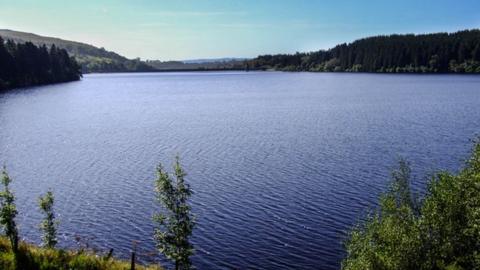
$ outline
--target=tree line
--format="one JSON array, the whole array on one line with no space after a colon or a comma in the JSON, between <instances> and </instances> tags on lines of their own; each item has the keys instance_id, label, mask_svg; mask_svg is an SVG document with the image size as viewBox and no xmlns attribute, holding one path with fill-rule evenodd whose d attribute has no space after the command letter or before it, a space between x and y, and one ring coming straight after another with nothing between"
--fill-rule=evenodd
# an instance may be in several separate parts
<instances>
[{"instance_id":1,"label":"tree line","mask_svg":"<svg viewBox=\"0 0 480 270\"><path fill-rule=\"evenodd\" d=\"M413 35L415 34L378 36L360 39L348 44L346 43L338 45L331 49L305 53L266 55L262 55L246 62L249 69L271 69L283 71L308 71L331 72L368 72L391 73L480 73L480 30L466 30L453 33L440 33Z\"/></svg>"},{"instance_id":2,"label":"tree line","mask_svg":"<svg viewBox=\"0 0 480 270\"><path fill-rule=\"evenodd\" d=\"M70 57L64 49L60 49L53 45L48 49L45 45L36 47L32 42L16 43L11 40L6 41L0 37L0 91L13 88L40 85L53 83L64 82L79 80L82 76L81 72L81 68L73 57Z\"/></svg>"}]
</instances>

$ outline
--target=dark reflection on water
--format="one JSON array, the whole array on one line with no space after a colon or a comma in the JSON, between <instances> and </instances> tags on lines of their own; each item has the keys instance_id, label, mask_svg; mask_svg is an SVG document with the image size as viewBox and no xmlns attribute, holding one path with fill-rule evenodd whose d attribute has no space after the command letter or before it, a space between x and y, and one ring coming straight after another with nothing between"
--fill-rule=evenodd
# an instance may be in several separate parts
<instances>
[{"instance_id":1,"label":"dark reflection on water","mask_svg":"<svg viewBox=\"0 0 480 270\"><path fill-rule=\"evenodd\" d=\"M341 243L346 231L375 203L378 195L385 187L389 173L400 155L413 162L416 175L415 188L421 191L425 186L425 176L437 169L457 170L468 153L471 140L480 129L480 77L460 76L281 73L252 73L190 73L86 75L83 81L14 91L0 96L0 162L6 164L15 181L13 187L18 198L20 233L27 241L40 242L38 224L41 217L36 205L38 196L50 188L56 194L62 246L75 247L75 235L89 239L90 245L103 252L114 247L116 256L127 257L133 241L138 240L142 254L154 250L151 216L156 207L153 197L154 169L158 162L170 165L176 153L180 153L195 193L192 199L198 223L193 240L197 249L194 264L199 268L268 268L337 269L343 254ZM144 262L153 259L144 254L139 256Z\"/></svg>"}]
</instances>

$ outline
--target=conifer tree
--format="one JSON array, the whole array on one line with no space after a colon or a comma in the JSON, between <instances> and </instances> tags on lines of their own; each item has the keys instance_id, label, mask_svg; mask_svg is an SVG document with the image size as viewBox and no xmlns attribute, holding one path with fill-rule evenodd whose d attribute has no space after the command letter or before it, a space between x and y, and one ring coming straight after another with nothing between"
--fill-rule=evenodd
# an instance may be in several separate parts
<instances>
[{"instance_id":1,"label":"conifer tree","mask_svg":"<svg viewBox=\"0 0 480 270\"><path fill-rule=\"evenodd\" d=\"M0 36L0 91L17 87L22 87L77 80L81 79L81 72L80 67L74 58L69 56L65 50L53 46L48 50L45 45L41 46L35 46L32 42L16 43L11 40L5 41Z\"/></svg>"}]
</instances>

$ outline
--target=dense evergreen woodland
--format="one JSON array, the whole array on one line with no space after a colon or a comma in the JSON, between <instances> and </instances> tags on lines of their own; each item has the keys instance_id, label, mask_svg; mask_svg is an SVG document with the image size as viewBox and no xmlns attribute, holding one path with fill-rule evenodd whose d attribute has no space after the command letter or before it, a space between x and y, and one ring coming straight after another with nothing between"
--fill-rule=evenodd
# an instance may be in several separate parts
<instances>
[{"instance_id":1,"label":"dense evergreen woodland","mask_svg":"<svg viewBox=\"0 0 480 270\"><path fill-rule=\"evenodd\" d=\"M0 37L0 91L12 88L46 84L79 80L81 76L81 70L74 58L70 57L66 51L58 48L53 45L49 48L45 46L36 47L32 42L20 43L16 43L10 40L6 41Z\"/></svg>"},{"instance_id":2,"label":"dense evergreen woodland","mask_svg":"<svg viewBox=\"0 0 480 270\"><path fill-rule=\"evenodd\" d=\"M466 30L454 33L441 33L418 35L411 34L403 35L378 36L361 39L348 44L342 44L330 49L307 53L268 55L263 55L248 61L248 69L271 69L287 71L316 71L357 72L406 73L480 73L480 30Z\"/></svg>"}]
</instances>

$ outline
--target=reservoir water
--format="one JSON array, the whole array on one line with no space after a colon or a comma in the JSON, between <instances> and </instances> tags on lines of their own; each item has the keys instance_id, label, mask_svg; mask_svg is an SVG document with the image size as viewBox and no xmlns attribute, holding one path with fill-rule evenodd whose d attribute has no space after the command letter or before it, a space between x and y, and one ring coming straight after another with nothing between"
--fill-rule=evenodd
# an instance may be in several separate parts
<instances>
[{"instance_id":1,"label":"reservoir water","mask_svg":"<svg viewBox=\"0 0 480 270\"><path fill-rule=\"evenodd\" d=\"M29 242L40 243L39 223L42 217L37 206L38 196L51 189L56 197L56 210L60 223L60 246L72 248L86 244L102 253L113 247L115 256L128 258L135 240L141 262L164 260L154 256L152 215L160 208L154 199L155 166L160 163L170 170L174 156L179 153L193 191L192 204L198 223L192 240L196 248L193 264L200 269L338 269L344 253L342 243L348 230L376 204L379 194L386 189L391 171L401 156L412 162L415 190L423 193L429 175L436 170L457 171L468 156L474 137L480 133L480 76L436 75L385 75L363 74L249 72L194 72L184 73L91 74L76 82L16 90L0 95L0 164L5 164L12 178L19 212L18 221L22 238Z\"/></svg>"}]
</instances>

